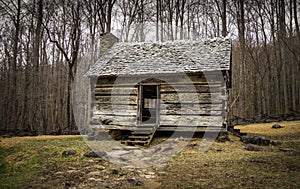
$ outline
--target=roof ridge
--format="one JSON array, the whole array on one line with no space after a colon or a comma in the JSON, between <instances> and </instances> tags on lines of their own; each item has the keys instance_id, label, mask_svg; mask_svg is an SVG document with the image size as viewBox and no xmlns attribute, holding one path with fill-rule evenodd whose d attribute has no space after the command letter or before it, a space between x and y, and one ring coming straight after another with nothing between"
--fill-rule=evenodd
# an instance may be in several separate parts
<instances>
[{"instance_id":1,"label":"roof ridge","mask_svg":"<svg viewBox=\"0 0 300 189\"><path fill-rule=\"evenodd\" d=\"M128 42L120 41L114 44L122 45L135 46L133 45L150 44L148 45L156 44L160 45L169 44L173 44L190 43L194 43L217 42L222 42L226 41L231 42L231 40L232 40L230 36L225 36L227 37L221 37L207 38L203 38L195 40L191 39L185 40L187 39L172 40L162 41L164 42L159 41L155 41L151 42L147 41L141 42Z\"/></svg>"}]
</instances>

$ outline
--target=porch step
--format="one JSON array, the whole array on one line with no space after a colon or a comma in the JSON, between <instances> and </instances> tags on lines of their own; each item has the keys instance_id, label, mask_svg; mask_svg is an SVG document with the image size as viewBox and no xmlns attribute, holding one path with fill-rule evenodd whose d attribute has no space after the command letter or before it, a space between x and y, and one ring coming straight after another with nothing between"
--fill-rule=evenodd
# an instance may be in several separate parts
<instances>
[{"instance_id":1,"label":"porch step","mask_svg":"<svg viewBox=\"0 0 300 189\"><path fill-rule=\"evenodd\" d=\"M132 139L149 139L149 136L148 135L144 136L140 136L132 135L127 138Z\"/></svg>"},{"instance_id":2,"label":"porch step","mask_svg":"<svg viewBox=\"0 0 300 189\"><path fill-rule=\"evenodd\" d=\"M156 130L155 126L140 126L142 127L138 127L130 129L131 133L130 134L126 140L121 141L121 143L128 145L141 145L146 146L150 145L151 141L152 141L153 137L155 134Z\"/></svg>"},{"instance_id":3,"label":"porch step","mask_svg":"<svg viewBox=\"0 0 300 189\"><path fill-rule=\"evenodd\" d=\"M136 132L141 131L144 132L142 131L151 132L153 131L153 127L134 127L136 128L131 128L130 131Z\"/></svg>"},{"instance_id":4,"label":"porch step","mask_svg":"<svg viewBox=\"0 0 300 189\"><path fill-rule=\"evenodd\" d=\"M133 135L149 135L153 132L151 131L134 131L130 134Z\"/></svg>"},{"instance_id":5,"label":"porch step","mask_svg":"<svg viewBox=\"0 0 300 189\"><path fill-rule=\"evenodd\" d=\"M149 141L140 140L142 141L138 140L133 140L135 141L126 141L130 144L145 144Z\"/></svg>"}]
</instances>

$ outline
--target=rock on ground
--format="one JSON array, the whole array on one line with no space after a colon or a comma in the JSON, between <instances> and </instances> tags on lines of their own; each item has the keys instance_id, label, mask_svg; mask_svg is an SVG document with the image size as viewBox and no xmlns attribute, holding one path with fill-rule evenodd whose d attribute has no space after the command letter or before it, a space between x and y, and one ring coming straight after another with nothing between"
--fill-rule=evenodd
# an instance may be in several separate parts
<instances>
[{"instance_id":1,"label":"rock on ground","mask_svg":"<svg viewBox=\"0 0 300 189\"><path fill-rule=\"evenodd\" d=\"M246 150L251 151L264 151L262 150L264 149L259 146L251 144L247 144L244 146Z\"/></svg>"},{"instance_id":2,"label":"rock on ground","mask_svg":"<svg viewBox=\"0 0 300 189\"><path fill-rule=\"evenodd\" d=\"M223 142L230 141L228 133L220 133L216 140L218 142Z\"/></svg>"},{"instance_id":3,"label":"rock on ground","mask_svg":"<svg viewBox=\"0 0 300 189\"><path fill-rule=\"evenodd\" d=\"M86 157L98 158L99 157L106 156L107 155L106 152L102 151L104 152L100 151L98 152L90 151L88 152L87 152L83 155Z\"/></svg>"},{"instance_id":4,"label":"rock on ground","mask_svg":"<svg viewBox=\"0 0 300 189\"><path fill-rule=\"evenodd\" d=\"M73 156L76 155L77 151L76 153L76 150L66 150L68 151L63 151L62 156L63 157Z\"/></svg>"},{"instance_id":5,"label":"rock on ground","mask_svg":"<svg viewBox=\"0 0 300 189\"><path fill-rule=\"evenodd\" d=\"M270 144L270 139L266 138L268 137L260 136L243 136L242 138L241 136L241 141L246 144L252 144L261 145L265 146Z\"/></svg>"},{"instance_id":6,"label":"rock on ground","mask_svg":"<svg viewBox=\"0 0 300 189\"><path fill-rule=\"evenodd\" d=\"M275 129L284 128L279 124L275 124L270 128Z\"/></svg>"}]
</instances>

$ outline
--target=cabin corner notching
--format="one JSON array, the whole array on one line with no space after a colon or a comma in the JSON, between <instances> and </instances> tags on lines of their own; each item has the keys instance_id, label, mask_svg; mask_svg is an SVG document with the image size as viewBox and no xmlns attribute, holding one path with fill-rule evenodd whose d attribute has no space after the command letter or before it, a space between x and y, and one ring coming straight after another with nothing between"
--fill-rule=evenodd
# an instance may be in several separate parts
<instances>
[{"instance_id":1,"label":"cabin corner notching","mask_svg":"<svg viewBox=\"0 0 300 189\"><path fill-rule=\"evenodd\" d=\"M86 74L90 77L98 78L94 91L93 122L97 122L106 129L133 130L139 128L145 128L149 127L158 131L187 131L191 130L198 131L213 131L226 130L227 120L227 96L229 85L231 45L230 39L215 39L203 41L180 41L160 43L116 43L109 49L104 54L91 68Z\"/></svg>"}]
</instances>

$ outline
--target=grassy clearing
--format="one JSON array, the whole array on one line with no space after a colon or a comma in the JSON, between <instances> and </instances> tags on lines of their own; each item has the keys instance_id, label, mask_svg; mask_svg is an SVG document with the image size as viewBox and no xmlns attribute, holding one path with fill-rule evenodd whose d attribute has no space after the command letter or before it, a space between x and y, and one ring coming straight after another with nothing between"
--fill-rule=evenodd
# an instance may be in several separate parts
<instances>
[{"instance_id":1,"label":"grassy clearing","mask_svg":"<svg viewBox=\"0 0 300 189\"><path fill-rule=\"evenodd\" d=\"M253 135L261 135L269 137L272 140L276 140L282 142L281 147L270 146L264 147L264 152L256 152L246 151L243 146L238 137L231 135L231 142L221 143L214 143L208 152L200 153L197 147L190 148L188 147L171 162L166 176L161 178L162 188L298 188L300 185L300 163L299 165L300 157L300 120L293 122L289 122L279 123L285 128L279 129L271 129L273 123L265 124L255 124L237 127L243 132ZM290 149L288 152L281 152L280 148ZM196 139L196 143L200 144L202 142Z\"/></svg>"},{"instance_id":2,"label":"grassy clearing","mask_svg":"<svg viewBox=\"0 0 300 189\"><path fill-rule=\"evenodd\" d=\"M235 128L240 129L241 129L241 132L245 132L251 134L255 134L266 135L271 137L282 136L287 136L291 135L294 136L299 134L300 130L300 121L291 121L289 122L280 122L279 124L284 127L281 129L271 129L272 125L276 124L275 122L273 123L253 124L247 125L235 126Z\"/></svg>"},{"instance_id":3,"label":"grassy clearing","mask_svg":"<svg viewBox=\"0 0 300 189\"><path fill-rule=\"evenodd\" d=\"M255 124L244 126L237 126L241 131L253 135L261 135L269 137L269 138L283 143L279 146L266 146L262 152L256 152L246 151L243 146L238 137L230 135L231 141L224 143L214 143L207 152L199 152L199 145L203 143L202 139L193 139L190 146L185 147L183 151L175 156L166 169L162 171L166 174L161 174L157 173L155 179L144 180L144 187L150 183L149 185L158 188L184 188L188 189L205 188L298 188L300 185L300 121L279 123L285 128L279 129L270 129L274 123L262 124ZM0 168L0 188L22 188L30 186L36 186L32 188L67 188L71 186L74 188L98 188L105 187L104 183L92 183L87 181L89 172L97 167L105 166L106 168L100 177L113 183L121 179L120 175L114 175L108 174L117 166L104 161L91 163L89 158L83 158L83 153L90 150L83 139L79 136L39 136L37 137L26 137L2 138L0 144L0 163L5 163ZM76 149L77 154L66 158L61 155L64 150ZM119 170L123 174L136 176L136 173L127 173L126 170ZM132 186L122 185L115 188L132 188Z\"/></svg>"},{"instance_id":4,"label":"grassy clearing","mask_svg":"<svg viewBox=\"0 0 300 189\"><path fill-rule=\"evenodd\" d=\"M44 170L49 166L53 167L66 162L74 160L78 161L82 156L82 154L87 148L83 141L81 137L75 136L39 136L37 137L15 137L11 138L1 139L0 146L0 162L5 164L0 168L0 188L21 188L26 183L34 179L40 172ZM69 149L75 149L79 155L74 157L67 158L63 158L61 155L63 151Z\"/></svg>"},{"instance_id":5,"label":"grassy clearing","mask_svg":"<svg viewBox=\"0 0 300 189\"><path fill-rule=\"evenodd\" d=\"M280 129L274 129L270 128L276 123L255 124L248 125L242 126L238 126L235 128L241 129L241 132L245 132L251 135L262 135L267 136L271 139L273 140L277 140L281 142L283 142L283 147L291 148L299 152L300 152L300 121L291 121L289 122L280 122L279 124L284 127Z\"/></svg>"}]
</instances>

